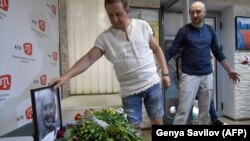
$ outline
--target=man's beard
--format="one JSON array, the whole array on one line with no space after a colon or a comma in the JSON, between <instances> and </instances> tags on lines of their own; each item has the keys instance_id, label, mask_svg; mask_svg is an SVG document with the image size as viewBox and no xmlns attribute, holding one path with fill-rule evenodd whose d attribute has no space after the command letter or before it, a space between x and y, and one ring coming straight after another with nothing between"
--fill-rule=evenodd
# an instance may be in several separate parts
<instances>
[{"instance_id":1,"label":"man's beard","mask_svg":"<svg viewBox=\"0 0 250 141\"><path fill-rule=\"evenodd\" d=\"M48 122L44 122L44 126L47 128L54 128L56 124L55 123L55 117L53 116L46 116L44 120L46 121L50 120L48 121L50 122L46 123ZM51 120L48 119L52 118L52 120Z\"/></svg>"},{"instance_id":2,"label":"man's beard","mask_svg":"<svg viewBox=\"0 0 250 141\"><path fill-rule=\"evenodd\" d=\"M198 20L195 19L191 22L196 25L200 25L203 21L202 19L196 19Z\"/></svg>"}]
</instances>

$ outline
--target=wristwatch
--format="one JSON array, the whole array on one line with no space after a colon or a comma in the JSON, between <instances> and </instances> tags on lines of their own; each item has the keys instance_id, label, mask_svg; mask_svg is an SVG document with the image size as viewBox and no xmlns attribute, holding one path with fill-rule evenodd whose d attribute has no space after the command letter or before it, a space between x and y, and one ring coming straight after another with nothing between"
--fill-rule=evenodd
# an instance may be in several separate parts
<instances>
[{"instance_id":1,"label":"wristwatch","mask_svg":"<svg viewBox=\"0 0 250 141\"><path fill-rule=\"evenodd\" d=\"M162 76L169 76L169 74L167 73L162 73Z\"/></svg>"}]
</instances>

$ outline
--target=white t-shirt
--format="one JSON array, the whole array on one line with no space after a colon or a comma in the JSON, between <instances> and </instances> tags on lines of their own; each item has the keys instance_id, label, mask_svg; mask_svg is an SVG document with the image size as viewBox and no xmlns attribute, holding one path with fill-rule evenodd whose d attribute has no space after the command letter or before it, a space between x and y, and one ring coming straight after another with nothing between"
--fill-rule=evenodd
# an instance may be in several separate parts
<instances>
[{"instance_id":1,"label":"white t-shirt","mask_svg":"<svg viewBox=\"0 0 250 141\"><path fill-rule=\"evenodd\" d=\"M121 96L123 97L131 95L140 93L140 92L144 91L157 83L159 83L160 79L157 73L156 63L155 62L153 52L149 45L150 39L153 34L152 30L148 23L142 20L132 19L131 24L126 27L128 35L129 41L123 35L121 29L115 29L111 27L100 34L97 38L95 42L95 46L101 49L108 60L113 64L116 75L118 80L120 84L121 92Z\"/></svg>"}]
</instances>

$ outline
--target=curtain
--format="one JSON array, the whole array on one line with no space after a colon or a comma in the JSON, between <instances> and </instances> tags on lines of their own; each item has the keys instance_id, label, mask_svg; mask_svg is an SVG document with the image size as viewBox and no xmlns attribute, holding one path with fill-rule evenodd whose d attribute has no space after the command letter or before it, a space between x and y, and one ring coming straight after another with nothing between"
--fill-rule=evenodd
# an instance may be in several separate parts
<instances>
[{"instance_id":1,"label":"curtain","mask_svg":"<svg viewBox=\"0 0 250 141\"><path fill-rule=\"evenodd\" d=\"M96 38L100 33L106 29L111 25L107 16L104 5L104 0L67 0L67 25L68 35L69 67L72 67L74 63L78 60L90 50L93 46ZM70 93L74 95L75 94L103 94L118 93L120 89L111 63L103 56L88 69L83 73L75 77L70 80Z\"/></svg>"}]
</instances>

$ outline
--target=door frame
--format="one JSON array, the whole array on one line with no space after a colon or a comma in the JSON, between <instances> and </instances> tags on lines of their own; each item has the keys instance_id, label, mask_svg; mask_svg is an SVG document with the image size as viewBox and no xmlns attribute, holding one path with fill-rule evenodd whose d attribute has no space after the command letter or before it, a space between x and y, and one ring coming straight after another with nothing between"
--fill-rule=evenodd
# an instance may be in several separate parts
<instances>
[{"instance_id":1,"label":"door frame","mask_svg":"<svg viewBox=\"0 0 250 141\"><path fill-rule=\"evenodd\" d=\"M215 59L214 66L214 95L215 105L218 117L223 115L223 101L222 84L222 67L218 61L216 60ZM221 17L221 12L213 12L207 11L206 19L207 18L211 18L215 20L215 31L216 33L219 46L222 47L222 38Z\"/></svg>"}]
</instances>

